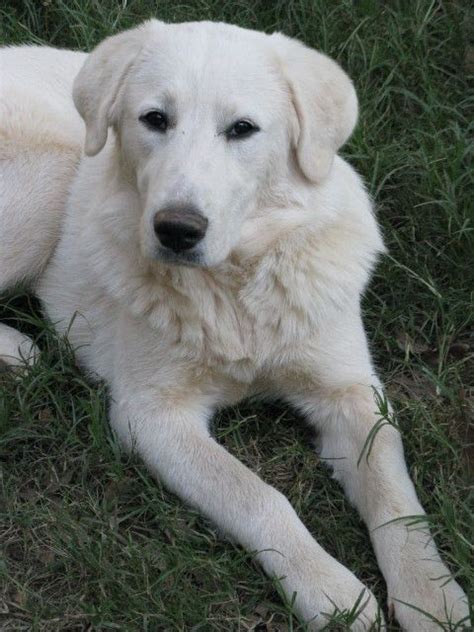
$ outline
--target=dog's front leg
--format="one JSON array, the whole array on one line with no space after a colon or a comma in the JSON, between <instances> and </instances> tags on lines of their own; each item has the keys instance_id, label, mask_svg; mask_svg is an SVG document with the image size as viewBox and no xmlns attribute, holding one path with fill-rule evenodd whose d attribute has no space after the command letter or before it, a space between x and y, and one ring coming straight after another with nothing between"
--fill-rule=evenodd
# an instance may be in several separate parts
<instances>
[{"instance_id":1,"label":"dog's front leg","mask_svg":"<svg viewBox=\"0 0 474 632\"><path fill-rule=\"evenodd\" d=\"M159 386L164 374L151 377L149 373L140 377L140 370L135 366L126 377L122 374L112 385L111 425L123 444L140 455L153 475L184 500L195 507L248 550L253 551L268 574L279 579L289 601L295 596L295 609L312 631L322 629L335 609L350 610L361 596L360 613L351 630L366 630L378 617L376 600L356 577L321 548L300 521L290 503L283 495L263 481L229 453L210 436L207 425L214 403L201 392L177 375L175 367L169 370L172 377L165 389ZM151 366L148 359L142 365Z\"/></svg>"},{"instance_id":2,"label":"dog's front leg","mask_svg":"<svg viewBox=\"0 0 474 632\"><path fill-rule=\"evenodd\" d=\"M381 569L387 582L389 602L403 628L410 632L433 632L442 629L436 622L459 625L448 629L463 630L461 622L469 627L467 598L440 558L424 518L424 512L406 468L400 434L392 421L390 412L386 415L383 392L372 367L360 314L356 311L336 320L319 332L317 340L307 343L297 367L290 400L305 413L318 432L322 459L332 467L335 476L367 524ZM420 516L420 521L413 525L413 516Z\"/></svg>"}]
</instances>

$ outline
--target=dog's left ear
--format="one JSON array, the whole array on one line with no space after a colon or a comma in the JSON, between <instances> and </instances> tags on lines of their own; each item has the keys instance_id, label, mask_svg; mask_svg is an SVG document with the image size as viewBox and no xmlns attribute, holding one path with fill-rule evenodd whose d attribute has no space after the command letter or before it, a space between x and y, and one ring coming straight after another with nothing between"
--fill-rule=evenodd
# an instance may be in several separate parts
<instances>
[{"instance_id":1,"label":"dog's left ear","mask_svg":"<svg viewBox=\"0 0 474 632\"><path fill-rule=\"evenodd\" d=\"M352 82L338 64L323 54L307 47L298 41L279 33L274 33L270 38L279 59L282 71L290 89L292 101L296 112L299 128L295 140L297 160L304 175L314 183L320 182L329 174L335 154L350 136L357 120L358 104L356 93Z\"/></svg>"}]
</instances>

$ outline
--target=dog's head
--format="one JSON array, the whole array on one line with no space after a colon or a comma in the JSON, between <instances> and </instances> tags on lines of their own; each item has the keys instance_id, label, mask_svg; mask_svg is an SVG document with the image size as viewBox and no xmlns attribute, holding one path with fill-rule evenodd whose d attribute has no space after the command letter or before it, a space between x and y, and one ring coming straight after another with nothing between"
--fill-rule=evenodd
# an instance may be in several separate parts
<instances>
[{"instance_id":1,"label":"dog's head","mask_svg":"<svg viewBox=\"0 0 474 632\"><path fill-rule=\"evenodd\" d=\"M220 23L166 24L153 20L137 28L106 39L90 55L75 81L73 96L76 106L86 125L86 153L91 156L99 153L106 143L109 126L115 130L122 164L137 187L142 208L140 232L143 255L157 260L178 264L212 266L224 261L238 244L244 222L262 209L262 205L272 206L272 187L280 189L283 182L299 180L299 186L316 186L328 176L336 152L349 136L357 119L357 100L351 81L334 61L281 34L267 35Z\"/></svg>"}]
</instances>

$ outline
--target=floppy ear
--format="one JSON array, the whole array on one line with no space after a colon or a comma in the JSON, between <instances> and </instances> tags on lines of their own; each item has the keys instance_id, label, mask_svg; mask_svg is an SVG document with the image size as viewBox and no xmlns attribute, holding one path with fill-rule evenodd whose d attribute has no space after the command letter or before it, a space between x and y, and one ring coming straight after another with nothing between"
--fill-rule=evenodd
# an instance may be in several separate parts
<instances>
[{"instance_id":1,"label":"floppy ear","mask_svg":"<svg viewBox=\"0 0 474 632\"><path fill-rule=\"evenodd\" d=\"M289 85L293 104L296 112L299 128L295 142L297 159L302 172L310 181L318 183L328 175L336 152L348 139L356 123L358 110L357 96L352 82L338 64L326 56L280 33L275 33L271 36L285 78Z\"/></svg>"},{"instance_id":2,"label":"floppy ear","mask_svg":"<svg viewBox=\"0 0 474 632\"><path fill-rule=\"evenodd\" d=\"M85 123L86 127L85 154L89 156L93 156L100 152L104 146L107 139L108 128L113 119L113 109L125 78L140 51L144 41L146 31L154 21L149 21L138 27L107 38L94 49L89 55L76 78L73 87L73 98L75 106Z\"/></svg>"}]
</instances>

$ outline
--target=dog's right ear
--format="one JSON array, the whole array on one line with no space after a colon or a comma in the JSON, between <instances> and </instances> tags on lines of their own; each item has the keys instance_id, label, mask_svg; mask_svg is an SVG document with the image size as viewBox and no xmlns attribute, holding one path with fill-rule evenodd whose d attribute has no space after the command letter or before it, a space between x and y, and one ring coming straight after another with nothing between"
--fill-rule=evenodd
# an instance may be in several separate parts
<instances>
[{"instance_id":1,"label":"dog's right ear","mask_svg":"<svg viewBox=\"0 0 474 632\"><path fill-rule=\"evenodd\" d=\"M142 47L148 30L156 20L151 20L138 27L107 38L94 49L89 55L76 78L73 87L73 98L75 106L85 123L86 127L85 153L89 156L93 156L100 152L107 140L108 128L113 123L113 110L123 82Z\"/></svg>"}]
</instances>

